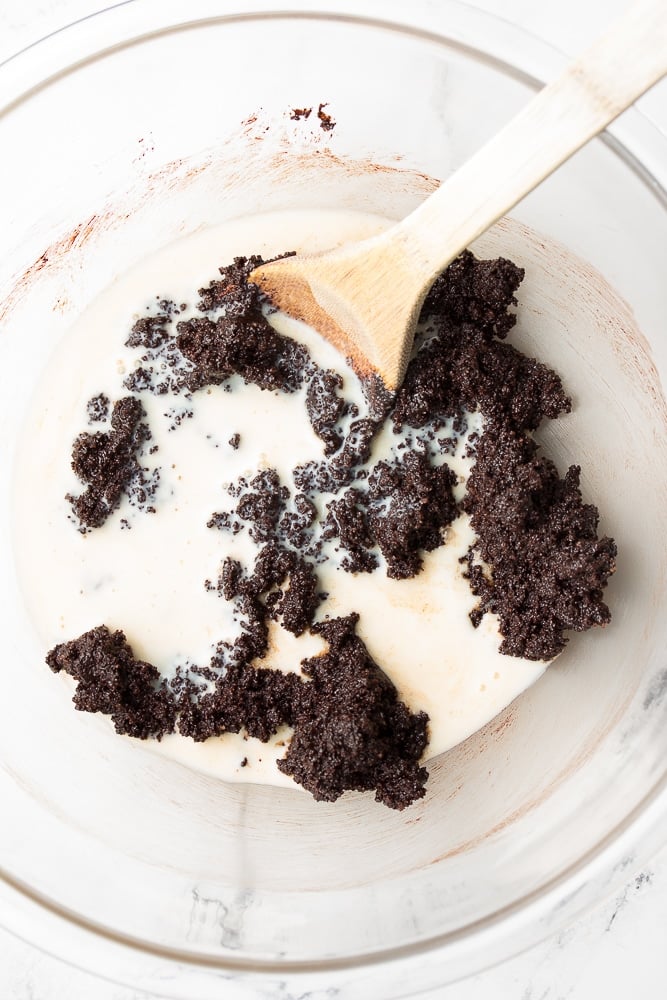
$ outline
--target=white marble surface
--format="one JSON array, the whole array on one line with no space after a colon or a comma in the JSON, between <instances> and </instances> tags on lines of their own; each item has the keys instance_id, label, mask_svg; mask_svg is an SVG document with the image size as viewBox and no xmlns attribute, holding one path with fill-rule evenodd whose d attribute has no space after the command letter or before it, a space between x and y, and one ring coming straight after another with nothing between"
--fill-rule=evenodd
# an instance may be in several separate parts
<instances>
[{"instance_id":1,"label":"white marble surface","mask_svg":"<svg viewBox=\"0 0 667 1000\"><path fill-rule=\"evenodd\" d=\"M566 930L519 956L473 978L428 995L434 1000L583 1000L605 996L605 1000L625 1000L630 994L644 1000L660 1000L667 995L667 961L665 957L664 929L667 924L667 845L648 867L632 875L624 888ZM0 930L0 999L9 1000L144 1000L148 994L107 982L69 966ZM470 0L479 7L519 24L565 51L573 52L593 38L601 23L625 6L624 0ZM102 7L100 0L0 0L0 61L51 31ZM642 99L643 112L667 132L667 82Z\"/></svg>"}]
</instances>

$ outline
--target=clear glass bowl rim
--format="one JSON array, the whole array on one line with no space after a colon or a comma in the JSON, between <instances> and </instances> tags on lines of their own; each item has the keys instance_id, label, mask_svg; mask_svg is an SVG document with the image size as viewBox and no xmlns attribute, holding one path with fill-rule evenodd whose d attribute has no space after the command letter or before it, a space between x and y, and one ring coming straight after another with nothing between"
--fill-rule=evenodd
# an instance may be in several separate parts
<instances>
[{"instance_id":1,"label":"clear glass bowl rim","mask_svg":"<svg viewBox=\"0 0 667 1000\"><path fill-rule=\"evenodd\" d=\"M44 36L0 63L0 128L3 115L56 79L111 51L168 31L179 31L209 23L297 19L321 21L337 20L405 35L461 51L537 89L567 62L565 54L541 39L487 11L471 8L457 0L442 0L435 12L424 0L416 0L408 8L396 0L379 5L371 0L329 0L317 10L309 0L291 0L289 9L276 0L229 0L222 5L211 0L190 0L186 8L177 0L163 0L158 8L144 0L123 0ZM67 926L72 935L72 954L81 937L104 939L110 946L181 966L263 974L297 975L311 972L331 976L334 972L388 963L413 964L426 954L437 953L441 960L464 942L469 953L488 949L487 966L531 945L572 919L622 880L628 857L638 866L665 842L658 830L667 818L667 772L658 779L641 804L576 863L550 883L508 907L462 929L415 943L350 959L331 959L286 964L193 956L125 936L80 917L14 877L0 865L0 882L53 923ZM600 138L633 170L667 210L667 136L635 107ZM497 28L498 44L494 52L480 50L459 35L475 37L471 29L477 21ZM445 23L444 10L456 11L457 37L445 34L437 22ZM506 61L510 51L533 52L528 68ZM557 908L559 921L552 925L544 917ZM71 958L76 964L87 965L83 959ZM34 943L52 951L42 940Z\"/></svg>"}]
</instances>

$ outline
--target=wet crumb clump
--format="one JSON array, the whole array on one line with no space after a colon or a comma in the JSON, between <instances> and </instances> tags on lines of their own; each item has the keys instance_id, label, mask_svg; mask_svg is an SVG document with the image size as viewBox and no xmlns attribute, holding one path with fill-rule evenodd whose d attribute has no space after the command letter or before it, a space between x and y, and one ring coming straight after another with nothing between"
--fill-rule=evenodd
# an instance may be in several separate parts
<instances>
[{"instance_id":1,"label":"wet crumb clump","mask_svg":"<svg viewBox=\"0 0 667 1000\"><path fill-rule=\"evenodd\" d=\"M112 632L102 624L76 639L56 646L47 655L47 663L54 673L65 671L78 683L73 700L76 708L82 711L103 713L110 716L118 733L142 739L158 739L174 730L176 715L175 701L154 665L136 659L122 631Z\"/></svg>"},{"instance_id":2,"label":"wet crumb clump","mask_svg":"<svg viewBox=\"0 0 667 1000\"><path fill-rule=\"evenodd\" d=\"M414 714L399 700L394 686L373 660L355 631L359 616L354 614L344 618L331 620L314 626L312 631L327 640L327 653L305 660L302 665L303 673L308 680L300 685L293 721L294 731L287 754L277 763L280 770L292 777L318 800L335 801L345 790L374 791L376 800L394 809L402 809L424 795L427 770L418 764L427 744L427 716L422 712Z\"/></svg>"},{"instance_id":3,"label":"wet crumb clump","mask_svg":"<svg viewBox=\"0 0 667 1000\"><path fill-rule=\"evenodd\" d=\"M306 393L306 409L310 423L316 433L325 444L325 455L329 456L338 450L343 442L343 437L337 427L345 408L345 400L338 394L343 385L343 378L336 372L318 370L310 379Z\"/></svg>"},{"instance_id":4,"label":"wet crumb clump","mask_svg":"<svg viewBox=\"0 0 667 1000\"><path fill-rule=\"evenodd\" d=\"M372 373L361 378L361 384L368 409L368 415L371 421L378 425L382 425L391 411L395 398L395 393L389 391L379 375Z\"/></svg>"},{"instance_id":5,"label":"wet crumb clump","mask_svg":"<svg viewBox=\"0 0 667 1000\"><path fill-rule=\"evenodd\" d=\"M276 470L268 469L257 474L250 483L248 489L243 492L236 506L236 513L240 519L251 523L250 534L252 539L259 542L267 541L275 535L275 529L285 502L289 495L287 488L281 484Z\"/></svg>"},{"instance_id":6,"label":"wet crumb clump","mask_svg":"<svg viewBox=\"0 0 667 1000\"><path fill-rule=\"evenodd\" d=\"M89 424L107 421L109 416L110 400L106 394L102 393L90 398L86 404L86 408Z\"/></svg>"},{"instance_id":7,"label":"wet crumb clump","mask_svg":"<svg viewBox=\"0 0 667 1000\"><path fill-rule=\"evenodd\" d=\"M294 510L286 510L281 517L278 528L280 537L296 550L306 552L313 543L313 533L312 529L317 519L317 508L310 498L299 492L294 499Z\"/></svg>"},{"instance_id":8,"label":"wet crumb clump","mask_svg":"<svg viewBox=\"0 0 667 1000\"><path fill-rule=\"evenodd\" d=\"M212 691L194 698L192 686L188 683L178 700L178 732L198 742L227 733L245 732L249 736L267 743L281 726L290 724L293 713L293 707L300 679L295 673L286 674L269 668L252 666L247 663L230 663Z\"/></svg>"},{"instance_id":9,"label":"wet crumb clump","mask_svg":"<svg viewBox=\"0 0 667 1000\"><path fill-rule=\"evenodd\" d=\"M594 506L583 503L579 486L579 468L573 465L562 479L551 461L540 455L534 440L505 426L483 436L477 448L477 459L470 477L464 504L478 538L465 557L472 592L481 599L470 617L476 626L487 611L498 615L503 639L500 652L533 660L551 660L566 644L565 630L584 631L594 625L607 625L611 615L603 599L603 590L615 567L617 547L611 538L598 536L599 513Z\"/></svg>"},{"instance_id":10,"label":"wet crumb clump","mask_svg":"<svg viewBox=\"0 0 667 1000\"><path fill-rule=\"evenodd\" d=\"M288 577L289 582L287 587L278 593L277 597L271 603L271 615L281 622L283 628L297 636L303 634L308 626L312 624L321 599L318 590L317 576L312 565L308 562L295 556Z\"/></svg>"},{"instance_id":11,"label":"wet crumb clump","mask_svg":"<svg viewBox=\"0 0 667 1000\"><path fill-rule=\"evenodd\" d=\"M79 480L86 484L86 489L79 496L67 495L73 511L82 526L89 528L100 527L111 513L118 507L122 496L126 494L140 506L148 510L157 486L157 476L140 466L137 456L150 437L150 431L143 419L145 415L142 405L136 397L128 396L114 403L111 413L110 430L80 434L75 440L72 451L72 468Z\"/></svg>"},{"instance_id":12,"label":"wet crumb clump","mask_svg":"<svg viewBox=\"0 0 667 1000\"><path fill-rule=\"evenodd\" d=\"M334 801L345 791L374 791L377 800L394 809L403 809L424 795L427 772L419 763L427 742L427 715L411 712L398 697L396 689L374 661L355 632L358 615L314 625L312 631L327 641L327 652L302 661L303 676L252 665L247 661L229 663L211 691L196 698L196 685L187 679L177 692L169 688L154 666L136 659L122 632L111 632L102 625L73 641L56 646L46 659L54 672L67 671L77 683L74 704L80 710L108 714L120 734L156 739L175 731L199 741L228 732L242 732L266 742L284 725L293 726L293 735L279 767L319 800Z\"/></svg>"},{"instance_id":13,"label":"wet crumb clump","mask_svg":"<svg viewBox=\"0 0 667 1000\"><path fill-rule=\"evenodd\" d=\"M199 310L206 315L178 322L176 342L179 351L195 368L204 384L218 384L233 374L239 375L243 380L267 390L292 391L301 384L308 357L305 350L289 339L278 334L266 319L263 308L267 300L259 288L248 280L250 272L265 262L260 256L235 257L233 264L220 269L221 279L200 290Z\"/></svg>"},{"instance_id":14,"label":"wet crumb clump","mask_svg":"<svg viewBox=\"0 0 667 1000\"><path fill-rule=\"evenodd\" d=\"M357 489L349 488L340 497L330 501L327 506L328 514L324 523L323 540L338 539L340 546L345 552L340 565L344 571L354 573L371 573L378 567L378 556L373 552L374 540L370 530L368 515L364 495Z\"/></svg>"},{"instance_id":15,"label":"wet crumb clump","mask_svg":"<svg viewBox=\"0 0 667 1000\"><path fill-rule=\"evenodd\" d=\"M373 440L379 429L380 425L370 418L363 417L353 421L345 438L342 447L329 462L329 472L335 490L347 485L355 480L359 475L361 466L365 465L370 457Z\"/></svg>"},{"instance_id":16,"label":"wet crumb clump","mask_svg":"<svg viewBox=\"0 0 667 1000\"><path fill-rule=\"evenodd\" d=\"M458 516L458 508L452 492L456 477L448 465L432 466L424 454L409 451L403 459L391 464L383 461L376 465L369 480L369 497L373 503L369 519L370 530L387 563L387 575L398 580L414 576L420 571L423 561L421 553L433 551L443 543L443 530Z\"/></svg>"},{"instance_id":17,"label":"wet crumb clump","mask_svg":"<svg viewBox=\"0 0 667 1000\"><path fill-rule=\"evenodd\" d=\"M153 316L142 317L136 320L126 341L126 346L133 348L145 348L154 350L166 344L170 338L168 327L171 321L171 311L165 311Z\"/></svg>"},{"instance_id":18,"label":"wet crumb clump","mask_svg":"<svg viewBox=\"0 0 667 1000\"><path fill-rule=\"evenodd\" d=\"M316 611L321 601L314 566L297 553L273 541L261 548L255 560L252 573L246 575L239 561L228 557L224 561L218 587L227 601L239 600L239 609L248 619L248 629L262 629L267 619L271 618L280 623L282 627L296 636L303 634L314 621ZM264 656L263 652L255 650L253 655Z\"/></svg>"},{"instance_id":19,"label":"wet crumb clump","mask_svg":"<svg viewBox=\"0 0 667 1000\"><path fill-rule=\"evenodd\" d=\"M422 310L423 319L436 316L458 326L474 326L486 341L494 337L504 339L516 323L516 314L509 311L509 307L517 305L515 294L525 275L524 270L505 258L479 260L467 249L448 266L435 281L426 298Z\"/></svg>"},{"instance_id":20,"label":"wet crumb clump","mask_svg":"<svg viewBox=\"0 0 667 1000\"><path fill-rule=\"evenodd\" d=\"M462 412L479 410L493 426L507 422L517 430L536 430L544 418L554 418L572 407L557 374L541 363L520 353L512 346L497 340L488 341L480 331L470 326L457 327L441 317L433 317L432 322L436 333L410 362L404 382L398 392L390 417L398 431L405 425L417 429L430 422L436 429L449 419L458 417Z\"/></svg>"},{"instance_id":21,"label":"wet crumb clump","mask_svg":"<svg viewBox=\"0 0 667 1000\"><path fill-rule=\"evenodd\" d=\"M207 528L214 528L219 530L228 532L235 535L242 531L244 526L241 521L232 514L226 511L212 513L207 523Z\"/></svg>"},{"instance_id":22,"label":"wet crumb clump","mask_svg":"<svg viewBox=\"0 0 667 1000\"><path fill-rule=\"evenodd\" d=\"M176 319L184 311L163 299L159 304L164 307L157 315L139 318L134 324L125 345L142 352L135 368L125 377L124 384L129 391L139 393L147 391L157 395L182 393L190 395L206 387L223 385L235 374L246 382L267 390L293 391L301 385L312 364L305 349L294 341L277 333L266 319L267 300L259 288L247 280L253 269L267 261L256 255L249 257L236 257L232 263L219 269L220 277L199 290L198 313L189 319Z\"/></svg>"}]
</instances>

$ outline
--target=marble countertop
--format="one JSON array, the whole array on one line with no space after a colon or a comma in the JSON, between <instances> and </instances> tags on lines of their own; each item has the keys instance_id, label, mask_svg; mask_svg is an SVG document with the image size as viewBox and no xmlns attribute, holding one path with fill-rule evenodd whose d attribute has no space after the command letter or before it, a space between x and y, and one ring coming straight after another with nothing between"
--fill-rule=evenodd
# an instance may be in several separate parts
<instances>
[{"instance_id":1,"label":"marble countertop","mask_svg":"<svg viewBox=\"0 0 667 1000\"><path fill-rule=\"evenodd\" d=\"M664 928L667 924L667 845L649 865L631 876L625 887L557 935L517 957L465 981L427 995L433 1000L560 1000L589 1000L602 995L608 1000L625 1000L630 994L646 1000L657 1000L667 994L667 965L664 955ZM0 997L7 1000L147 1000L148 994L108 982L69 966L0 930ZM604 21L626 5L624 0L552 0L468 0L479 7L518 24L565 51L574 52L591 39ZM57 28L103 7L101 0L2 0L0 7L0 61ZM667 82L642 99L643 112L667 133Z\"/></svg>"}]
</instances>

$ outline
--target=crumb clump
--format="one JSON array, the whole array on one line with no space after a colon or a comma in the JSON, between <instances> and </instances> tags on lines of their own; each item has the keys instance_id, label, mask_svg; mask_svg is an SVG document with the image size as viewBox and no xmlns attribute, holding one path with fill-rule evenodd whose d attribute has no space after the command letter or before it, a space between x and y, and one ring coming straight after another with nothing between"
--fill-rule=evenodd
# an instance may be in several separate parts
<instances>
[{"instance_id":1,"label":"crumb clump","mask_svg":"<svg viewBox=\"0 0 667 1000\"><path fill-rule=\"evenodd\" d=\"M279 769L292 777L318 800L335 801L345 790L374 791L376 800L394 809L402 809L424 795L427 770L418 764L427 744L427 715L422 712L414 714L399 700L394 686L373 660L355 630L359 617L355 613L345 618L329 620L314 626L312 631L327 640L328 649L325 654L305 660L301 667L308 681L300 686L293 722L294 732L286 755L278 764Z\"/></svg>"},{"instance_id":2,"label":"crumb clump","mask_svg":"<svg viewBox=\"0 0 667 1000\"><path fill-rule=\"evenodd\" d=\"M101 712L110 716L118 733L145 740L149 738L160 739L169 732L173 732L176 717L174 701L166 683L153 665L136 659L122 631L111 632L106 626L98 626L75 640L58 645L47 654L47 664L56 674L63 670L78 682L73 701L78 710L90 712Z\"/></svg>"},{"instance_id":3,"label":"crumb clump","mask_svg":"<svg viewBox=\"0 0 667 1000\"><path fill-rule=\"evenodd\" d=\"M107 422L109 414L110 401L106 394L101 393L88 400L86 408L88 417L88 423L91 424L99 422Z\"/></svg>"},{"instance_id":4,"label":"crumb clump","mask_svg":"<svg viewBox=\"0 0 667 1000\"><path fill-rule=\"evenodd\" d=\"M598 538L598 511L594 506L583 503L579 486L580 468L572 465L562 479L551 461L539 455L535 441L504 426L492 436L484 435L477 449L477 459L469 481L464 505L479 539L465 557L471 589L481 600L471 617L476 626L487 611L498 615L503 639L500 652L533 660L550 659L566 646L565 630L583 631L594 625L607 625L612 615L603 600L603 588L615 569L616 545L609 537ZM491 574L485 573L476 556L493 569Z\"/></svg>"},{"instance_id":5,"label":"crumb clump","mask_svg":"<svg viewBox=\"0 0 667 1000\"><path fill-rule=\"evenodd\" d=\"M452 492L456 477L447 465L433 467L424 454L409 452L404 458L392 464L380 462L376 465L369 480L369 496L375 506L370 509L369 524L371 533L387 562L387 575L395 579L404 579L414 576L420 571L423 560L421 553L433 551L443 543L443 530L457 517L458 509Z\"/></svg>"},{"instance_id":6,"label":"crumb clump","mask_svg":"<svg viewBox=\"0 0 667 1000\"><path fill-rule=\"evenodd\" d=\"M306 107L302 108L293 108L290 115L290 119L296 121L307 120L312 112L312 107Z\"/></svg>"},{"instance_id":7,"label":"crumb clump","mask_svg":"<svg viewBox=\"0 0 667 1000\"><path fill-rule=\"evenodd\" d=\"M137 505L146 510L154 509L151 504L160 478L155 473L151 476L139 463L137 455L151 436L140 401L136 397L128 396L114 403L111 414L109 431L85 432L76 437L72 452L72 468L79 480L86 484L86 489L78 496L68 494L67 498L78 521L87 528L100 527L120 503L121 497L125 494Z\"/></svg>"}]
</instances>

